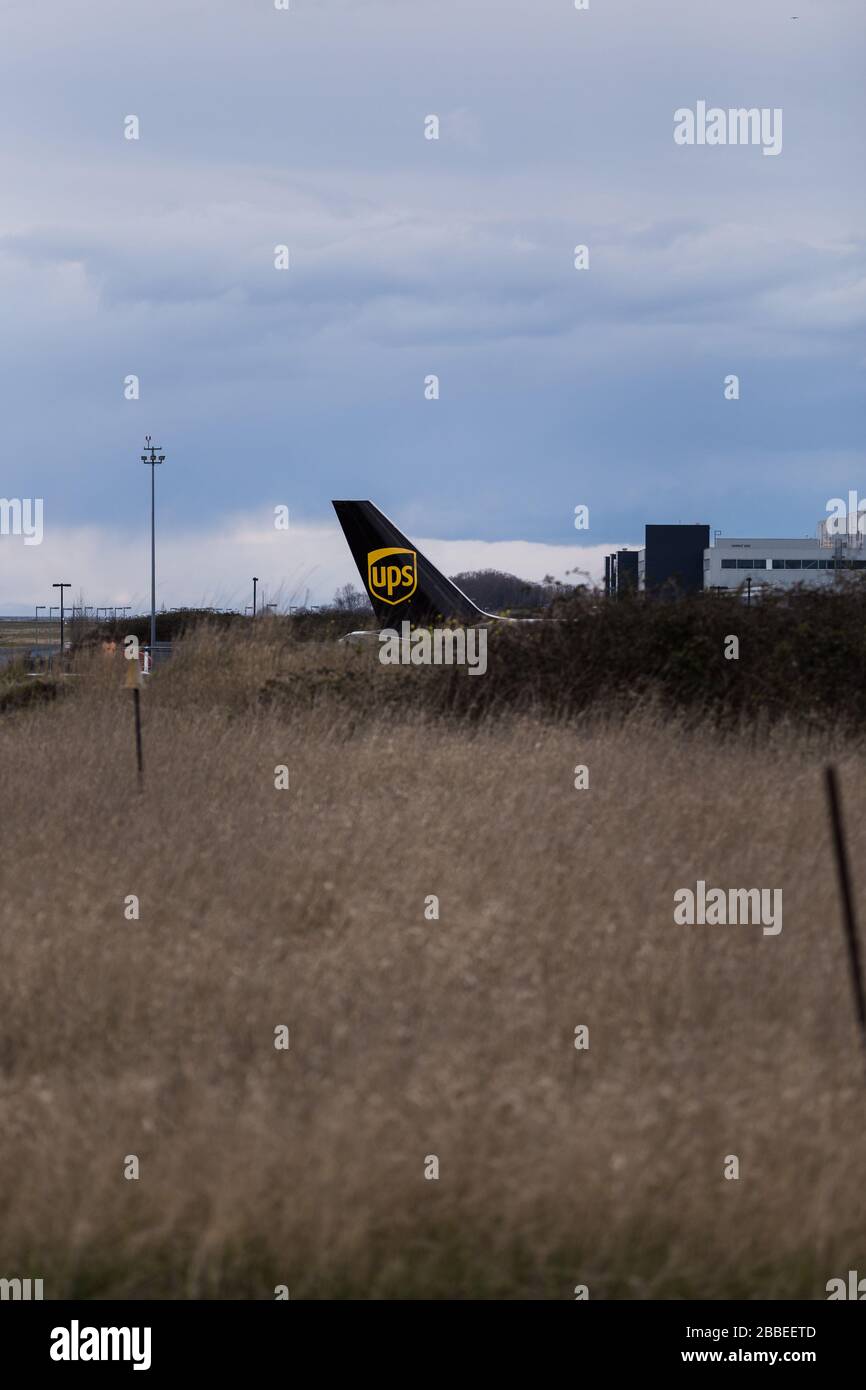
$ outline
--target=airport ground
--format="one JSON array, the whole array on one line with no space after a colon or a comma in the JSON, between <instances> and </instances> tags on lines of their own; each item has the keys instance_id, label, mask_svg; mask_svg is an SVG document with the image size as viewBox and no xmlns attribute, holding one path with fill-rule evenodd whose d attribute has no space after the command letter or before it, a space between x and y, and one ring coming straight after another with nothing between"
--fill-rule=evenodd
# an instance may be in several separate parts
<instances>
[{"instance_id":1,"label":"airport ground","mask_svg":"<svg viewBox=\"0 0 866 1390\"><path fill-rule=\"evenodd\" d=\"M34 619L18 620L0 619L0 668L17 656L34 649L41 650L59 646L60 634L59 620L40 620L37 624Z\"/></svg>"},{"instance_id":2,"label":"airport ground","mask_svg":"<svg viewBox=\"0 0 866 1390\"><path fill-rule=\"evenodd\" d=\"M25 647L48 640L59 641L59 620L41 620L37 623L32 619L0 619L0 647L14 646Z\"/></svg>"},{"instance_id":3,"label":"airport ground","mask_svg":"<svg viewBox=\"0 0 866 1390\"><path fill-rule=\"evenodd\" d=\"M728 734L650 703L622 712L495 708L476 719L414 703L415 681L436 673L371 664L368 653L321 642L292 642L275 623L228 636L198 631L142 689L145 787L136 787L132 700L120 654L77 657L76 677L0 716L2 898L0 911L0 1273L44 1279L45 1297L270 1297L283 1284L295 1298L571 1298L580 1284L595 1298L824 1298L827 1281L863 1264L866 1069L855 1025L822 785L822 763L833 755L841 777L857 888L866 884L866 795L862 738L791 726ZM701 880L717 886L782 888L784 927L676 925L673 893ZM575 789L575 767L588 769L589 788Z\"/></svg>"}]
</instances>

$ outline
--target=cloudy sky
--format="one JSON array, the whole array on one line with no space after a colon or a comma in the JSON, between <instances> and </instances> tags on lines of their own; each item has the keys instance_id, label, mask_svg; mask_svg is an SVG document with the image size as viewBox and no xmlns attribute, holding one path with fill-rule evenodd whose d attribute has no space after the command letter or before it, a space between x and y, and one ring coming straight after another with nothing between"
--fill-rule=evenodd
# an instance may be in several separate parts
<instances>
[{"instance_id":1,"label":"cloudy sky","mask_svg":"<svg viewBox=\"0 0 866 1390\"><path fill-rule=\"evenodd\" d=\"M597 577L605 548L641 541L645 521L704 521L727 534L811 535L829 497L866 489L864 462L866 10L861 0L597 0L582 12L569 0L291 0L288 12L268 0L0 0L0 246L2 442L0 497L44 498L43 545L0 535L0 612L31 611L54 579L70 580L91 604L148 601L148 473L138 460L146 432L166 449L158 480L161 601L243 603L254 572L270 594L324 601L356 574L329 505L332 497L371 497L450 571L493 563L531 578L581 567ZM673 139L675 109L707 105L782 108L784 148L776 158L753 146L678 146ZM273 508L290 508L290 532L274 532ZM590 531L574 531L575 505L590 506ZM589 270L574 270L576 244L589 246ZM274 247L288 245L290 269L274 269ZM740 377L740 400L724 399L727 375ZM439 116L439 140L425 140L425 117ZM124 380L139 377L140 400L125 400ZM439 377L440 399L425 400L424 379ZM123 137L127 116L138 117L140 139Z\"/></svg>"}]
</instances>

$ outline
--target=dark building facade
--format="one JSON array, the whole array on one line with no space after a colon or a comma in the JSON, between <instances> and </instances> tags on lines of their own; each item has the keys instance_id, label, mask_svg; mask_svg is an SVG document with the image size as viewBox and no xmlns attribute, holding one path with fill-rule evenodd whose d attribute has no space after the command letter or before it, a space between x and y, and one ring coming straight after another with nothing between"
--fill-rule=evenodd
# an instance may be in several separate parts
<instances>
[{"instance_id":1,"label":"dark building facade","mask_svg":"<svg viewBox=\"0 0 866 1390\"><path fill-rule=\"evenodd\" d=\"M622 594L627 588L637 592L639 585L639 551L622 549L605 557L605 594Z\"/></svg>"},{"instance_id":2,"label":"dark building facade","mask_svg":"<svg viewBox=\"0 0 866 1390\"><path fill-rule=\"evenodd\" d=\"M644 589L649 593L658 594L664 591L672 594L693 592L703 588L703 566L704 552L710 545L709 524L677 525L646 525L645 531Z\"/></svg>"},{"instance_id":3,"label":"dark building facade","mask_svg":"<svg viewBox=\"0 0 866 1390\"><path fill-rule=\"evenodd\" d=\"M641 550L620 550L605 557L605 593L610 596L622 593L629 588L658 597L670 597L703 589L704 553L710 543L709 524L673 525L646 524L645 545Z\"/></svg>"}]
</instances>

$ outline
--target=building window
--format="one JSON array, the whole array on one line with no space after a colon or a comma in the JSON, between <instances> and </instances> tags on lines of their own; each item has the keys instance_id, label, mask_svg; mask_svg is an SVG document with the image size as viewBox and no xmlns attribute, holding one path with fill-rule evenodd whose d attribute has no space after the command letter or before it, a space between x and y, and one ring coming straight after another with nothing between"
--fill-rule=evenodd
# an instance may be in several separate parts
<instances>
[{"instance_id":1,"label":"building window","mask_svg":"<svg viewBox=\"0 0 866 1390\"><path fill-rule=\"evenodd\" d=\"M802 561L798 559L795 560L791 559L786 559L783 566L787 569L802 569Z\"/></svg>"},{"instance_id":2,"label":"building window","mask_svg":"<svg viewBox=\"0 0 866 1390\"><path fill-rule=\"evenodd\" d=\"M722 569L737 569L737 561L734 559L722 559L721 564Z\"/></svg>"},{"instance_id":3,"label":"building window","mask_svg":"<svg viewBox=\"0 0 866 1390\"><path fill-rule=\"evenodd\" d=\"M814 569L818 568L819 561L815 560L804 560L802 563L802 567L805 569Z\"/></svg>"},{"instance_id":4,"label":"building window","mask_svg":"<svg viewBox=\"0 0 866 1390\"><path fill-rule=\"evenodd\" d=\"M783 569L785 566L785 561L782 559L772 559L772 569Z\"/></svg>"}]
</instances>

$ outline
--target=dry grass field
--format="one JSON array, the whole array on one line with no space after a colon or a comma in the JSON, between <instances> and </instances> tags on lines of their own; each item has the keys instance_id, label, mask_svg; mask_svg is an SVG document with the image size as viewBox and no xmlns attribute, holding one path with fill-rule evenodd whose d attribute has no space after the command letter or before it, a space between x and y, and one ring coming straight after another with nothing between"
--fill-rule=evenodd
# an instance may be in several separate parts
<instances>
[{"instance_id":1,"label":"dry grass field","mask_svg":"<svg viewBox=\"0 0 866 1390\"><path fill-rule=\"evenodd\" d=\"M284 1283L294 1298L572 1298L579 1283L595 1298L824 1298L827 1279L866 1267L866 1071L856 1035L820 774L828 750L838 759L858 887L866 887L864 748L781 732L761 743L685 729L648 711L617 724L590 717L569 724L518 714L469 726L412 713L411 682L426 672L373 667L362 653L315 644L287 647L265 625L256 639L189 638L143 692L146 788L136 790L131 705L119 658L83 660L65 698L0 717L3 801L0 822L0 1275L44 1278L46 1297L269 1298ZM675 926L672 894L701 878L714 886L783 888L784 930L766 937L758 926ZM404 714L375 694L387 683L406 692ZM286 699L260 700L263 686L290 676ZM575 764L589 767L590 790L574 790ZM343 676L373 693L353 705ZM739 1156L740 1179L724 1179L725 1156ZM277 1026L290 1028L290 1049L274 1049ZM123 1177L127 1155L139 1157L139 1180ZM140 898L140 920L126 920L124 900ZM589 1049L574 1049L576 1026L589 1027ZM425 898L439 896L439 920L425 919ZM439 1157L439 1180L424 1179L427 1156ZM289 790L274 788L276 766L289 768Z\"/></svg>"}]
</instances>

